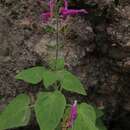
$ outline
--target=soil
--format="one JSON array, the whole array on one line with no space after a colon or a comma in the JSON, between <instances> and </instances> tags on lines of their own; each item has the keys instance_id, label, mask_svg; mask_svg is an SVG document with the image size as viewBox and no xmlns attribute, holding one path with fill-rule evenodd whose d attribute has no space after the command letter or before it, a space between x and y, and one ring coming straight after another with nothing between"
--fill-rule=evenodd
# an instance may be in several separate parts
<instances>
[{"instance_id":1,"label":"soil","mask_svg":"<svg viewBox=\"0 0 130 130\"><path fill-rule=\"evenodd\" d=\"M120 1L120 2L117 6L110 0L105 1L93 0L98 5L87 10L89 11L88 16L83 16L71 17L66 20L65 23L68 27L67 33L63 35L61 32L61 41L63 42L64 48L59 52L61 56L65 55L66 67L80 78L88 92L87 98L81 97L78 95L71 95L66 94L66 95L70 101L74 98L78 98L79 101L83 100L89 102L105 109L105 116L104 121L109 130L130 130L129 120L130 122L130 86L129 88L130 82L129 78L130 76L130 4L129 0ZM47 65L47 60L54 57L54 50L47 48L48 44L55 45L54 36L56 34L50 33L46 34L44 27L45 26L40 19L40 15L46 8L43 1L23 0L18 1L16 0L0 0L0 71L0 98L1 96L0 104L1 111L5 106L12 98L21 93L30 93L34 94L42 89L40 84L35 87L21 81L16 81L15 76L19 71L32 66L41 65ZM29 130L38 129L37 125L31 123L27 127L15 129L18 130ZM51 25L54 23L50 23Z\"/></svg>"}]
</instances>

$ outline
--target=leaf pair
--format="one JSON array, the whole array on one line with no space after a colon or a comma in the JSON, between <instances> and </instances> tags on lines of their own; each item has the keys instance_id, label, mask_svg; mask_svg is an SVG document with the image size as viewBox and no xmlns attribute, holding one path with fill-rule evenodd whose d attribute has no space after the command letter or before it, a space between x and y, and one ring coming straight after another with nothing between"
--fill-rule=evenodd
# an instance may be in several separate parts
<instances>
[{"instance_id":1,"label":"leaf pair","mask_svg":"<svg viewBox=\"0 0 130 130\"><path fill-rule=\"evenodd\" d=\"M53 130L56 128L60 121L63 115L66 104L66 101L64 95L57 91L50 93L42 92L38 94L38 97L36 102L35 107L36 118L40 127L41 130ZM10 102L8 106L4 109L0 115L0 130L2 130L19 127L27 125L30 119L31 112L29 107L30 101L28 96L24 94L18 95L15 99Z\"/></svg>"},{"instance_id":2,"label":"leaf pair","mask_svg":"<svg viewBox=\"0 0 130 130\"><path fill-rule=\"evenodd\" d=\"M40 127L41 130L52 130L56 129L56 128L60 122L63 116L66 104L65 96L58 91L54 91L56 92L41 92L38 94L37 101L36 101L34 109L36 114L36 118ZM6 108L1 112L0 117L0 130L2 130L19 127L27 125L30 119L31 112L30 109L30 101L28 96L24 94L22 94L18 96L13 100L12 100ZM106 130L106 128L103 123L101 118L103 115L103 113L97 109L85 103L80 103L82 104L78 105L78 115L76 121L74 122L73 129L76 130ZM68 130L72 130L71 128Z\"/></svg>"},{"instance_id":3,"label":"leaf pair","mask_svg":"<svg viewBox=\"0 0 130 130\"><path fill-rule=\"evenodd\" d=\"M46 68L39 66L38 67L34 67L24 70L18 74L16 75L16 79L23 80L29 83L36 84L43 80L45 87L47 88L52 85L57 81L59 81L62 88L63 88L68 91L74 92L84 95L86 95L86 93L82 84L78 78L76 76L64 69L55 71L49 70L46 69ZM56 69L59 69L64 66L63 65L62 61L60 62L58 62L57 65L58 68Z\"/></svg>"},{"instance_id":4,"label":"leaf pair","mask_svg":"<svg viewBox=\"0 0 130 130\"><path fill-rule=\"evenodd\" d=\"M16 75L16 79L23 80L29 83L33 84L37 84L43 80L45 80L46 85L47 84L46 86L51 85L47 83L50 81L51 82L55 79L52 79L56 76L55 75L53 71L50 70L53 69L51 70L60 70L64 69L64 59L56 59L58 60L54 60L49 63L50 68L51 68L49 71L49 69L47 70L46 68L42 66L38 66L23 70L19 73Z\"/></svg>"}]
</instances>

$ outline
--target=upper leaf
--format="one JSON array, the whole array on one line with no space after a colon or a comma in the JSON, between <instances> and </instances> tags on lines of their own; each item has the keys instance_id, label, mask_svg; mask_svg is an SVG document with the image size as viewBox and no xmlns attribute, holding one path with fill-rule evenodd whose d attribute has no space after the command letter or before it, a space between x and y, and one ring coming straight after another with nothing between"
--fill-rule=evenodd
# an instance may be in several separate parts
<instances>
[{"instance_id":1,"label":"upper leaf","mask_svg":"<svg viewBox=\"0 0 130 130\"><path fill-rule=\"evenodd\" d=\"M42 79L42 74L45 70L45 68L41 66L36 66L38 67L34 67L27 69L26 69L20 72L20 73L16 75L16 79L23 80L27 82L32 84L36 84L40 82Z\"/></svg>"},{"instance_id":2,"label":"upper leaf","mask_svg":"<svg viewBox=\"0 0 130 130\"><path fill-rule=\"evenodd\" d=\"M66 103L65 97L60 92L56 91L55 92L49 93L45 92L47 93L39 93L35 106L36 117L41 130L54 130L58 125L63 115Z\"/></svg>"},{"instance_id":3,"label":"upper leaf","mask_svg":"<svg viewBox=\"0 0 130 130\"><path fill-rule=\"evenodd\" d=\"M18 96L10 102L6 108L1 112L0 117L0 130L10 129L12 128L19 127L27 125L30 119L30 116L31 112L29 106L30 101L28 96L24 94L22 94Z\"/></svg>"},{"instance_id":4,"label":"upper leaf","mask_svg":"<svg viewBox=\"0 0 130 130\"><path fill-rule=\"evenodd\" d=\"M64 69L64 58L58 58L60 59L55 59L50 62L49 65L51 69L56 70L60 70Z\"/></svg>"},{"instance_id":5,"label":"upper leaf","mask_svg":"<svg viewBox=\"0 0 130 130\"><path fill-rule=\"evenodd\" d=\"M61 77L63 77L61 84L63 88L69 91L75 92L83 95L87 95L86 94L85 90L82 84L78 78L76 76L69 72L65 70L64 69L61 73L60 71Z\"/></svg>"},{"instance_id":6,"label":"upper leaf","mask_svg":"<svg viewBox=\"0 0 130 130\"><path fill-rule=\"evenodd\" d=\"M58 78L55 71L47 70L43 72L45 73L42 74L43 78L43 81L46 88L53 84L54 83L58 80Z\"/></svg>"}]
</instances>

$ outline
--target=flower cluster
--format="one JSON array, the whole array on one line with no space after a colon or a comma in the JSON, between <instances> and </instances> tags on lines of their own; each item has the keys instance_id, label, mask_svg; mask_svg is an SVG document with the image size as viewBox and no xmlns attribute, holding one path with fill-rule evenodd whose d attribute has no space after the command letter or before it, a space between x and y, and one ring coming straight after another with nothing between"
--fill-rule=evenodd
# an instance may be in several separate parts
<instances>
[{"instance_id":1,"label":"flower cluster","mask_svg":"<svg viewBox=\"0 0 130 130\"><path fill-rule=\"evenodd\" d=\"M87 14L87 11L84 9L68 9L68 0L64 0L64 4L63 7L60 7L59 12L58 12L60 16L63 16L61 17L65 18L69 15L74 16L72 15L83 14ZM46 22L51 18L54 16L54 8L55 8L57 3L56 0L50 0L49 3L49 11L47 12L42 13L42 19L45 23Z\"/></svg>"}]
</instances>

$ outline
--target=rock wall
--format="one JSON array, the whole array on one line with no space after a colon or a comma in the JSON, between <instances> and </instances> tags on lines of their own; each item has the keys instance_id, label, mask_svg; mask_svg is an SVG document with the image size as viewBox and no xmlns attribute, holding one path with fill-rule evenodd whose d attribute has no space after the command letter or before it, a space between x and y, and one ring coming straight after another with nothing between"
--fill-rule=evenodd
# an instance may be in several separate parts
<instances>
[{"instance_id":1,"label":"rock wall","mask_svg":"<svg viewBox=\"0 0 130 130\"><path fill-rule=\"evenodd\" d=\"M95 104L99 107L105 108L106 116L105 121L108 126L110 130L126 130L130 129L127 120L129 119L130 105L129 99L130 97L130 87L129 89L130 82L129 78L130 74L130 9L130 2L127 0L121 1L117 7L112 0L94 0L96 6L88 9L89 13L87 16L81 16L68 18L66 23L67 27L67 33L63 34L61 31L61 43L64 47L59 52L60 56L65 56L66 66L69 69L81 79L88 93L87 99L83 97L75 96L81 100L88 101ZM20 93L35 93L41 89L41 85L38 85L35 87L19 81L16 81L15 78L16 73L25 68L37 65L46 65L48 59L55 55L55 51L47 47L55 45L55 33L46 34L44 28L44 24L42 24L39 18L41 12L46 8L41 0L40 3L36 1L31 0L25 1L27 0L16 1L18 0L1 0L0 3L0 73L0 95L2 98L0 102L0 108L2 109L7 102L12 98ZM88 3L92 1L88 0ZM118 123L122 121L124 123Z\"/></svg>"}]
</instances>

